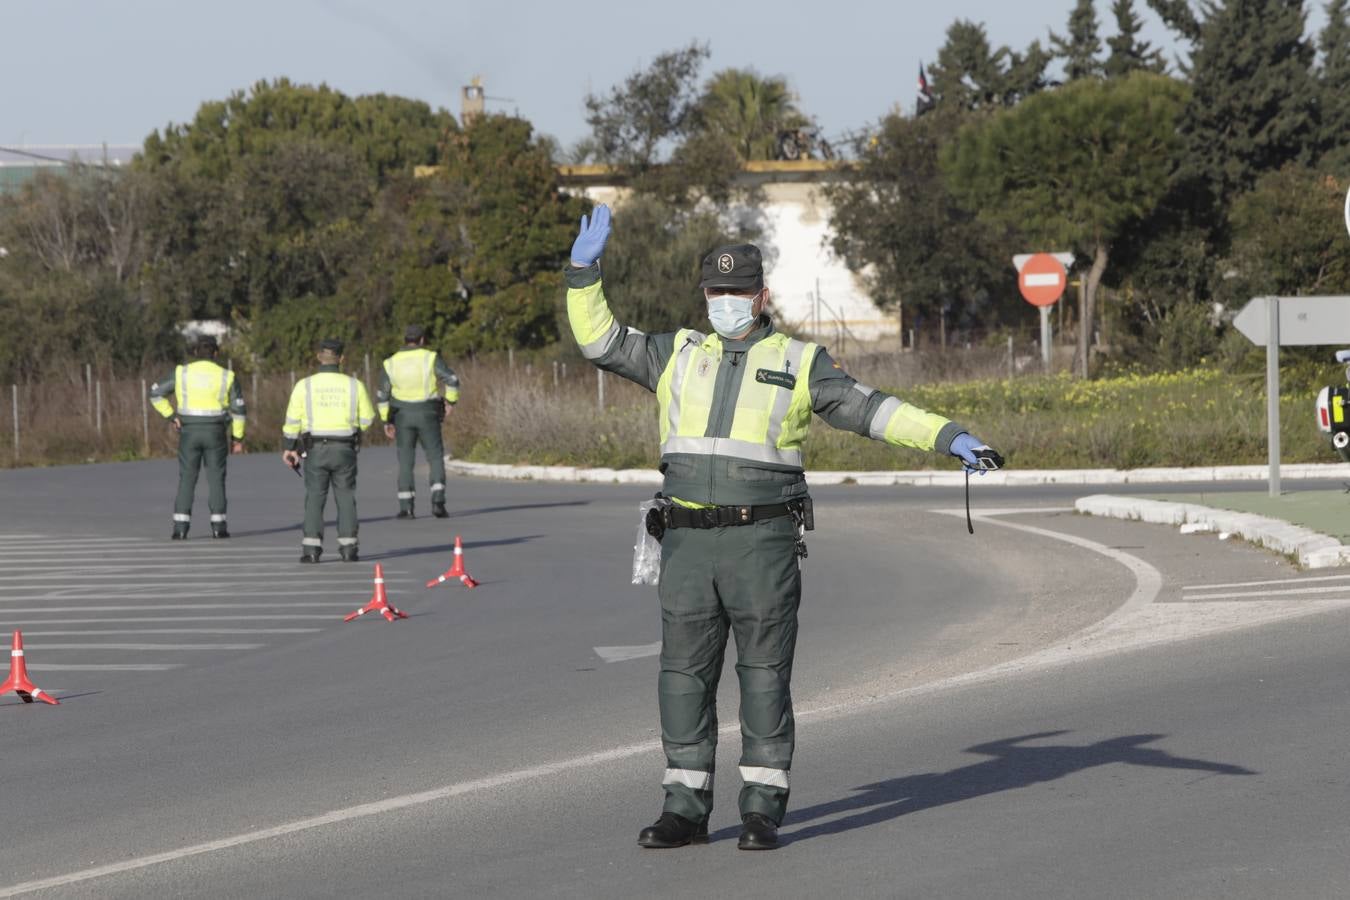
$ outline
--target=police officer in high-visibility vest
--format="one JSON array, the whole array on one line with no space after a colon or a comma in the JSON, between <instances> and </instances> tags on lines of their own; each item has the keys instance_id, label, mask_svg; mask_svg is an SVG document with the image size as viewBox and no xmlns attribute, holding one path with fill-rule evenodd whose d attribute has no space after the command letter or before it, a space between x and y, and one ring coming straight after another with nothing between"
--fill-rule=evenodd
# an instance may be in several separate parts
<instances>
[{"instance_id":1,"label":"police officer in high-visibility vest","mask_svg":"<svg viewBox=\"0 0 1350 900\"><path fill-rule=\"evenodd\" d=\"M741 701L740 849L773 849L787 803L795 737L790 688L801 586L799 560L804 554L803 532L814 527L802 460L802 442L813 412L830 425L894 445L947 453L978 466L977 449L998 457L957 424L852 379L819 346L778 333L764 311L768 298L759 249L747 244L719 247L703 260L701 281L713 334L687 329L653 336L618 323L607 305L598 261L610 231L610 210L600 205L582 223L566 274L568 320L584 356L601 368L637 382L658 395L663 483L659 509L648 515L649 530L662 535L659 593L663 627L658 690L665 768L663 813L638 836L643 847L668 848L706 840L712 804L717 723L715 700L729 630L735 636Z\"/></svg>"},{"instance_id":2,"label":"police officer in high-visibility vest","mask_svg":"<svg viewBox=\"0 0 1350 900\"><path fill-rule=\"evenodd\" d=\"M154 408L168 420L179 435L179 483L174 509L172 539L181 540L188 536L196 483L203 461L206 468L211 529L214 538L227 538L226 460L229 453L242 453L246 422L246 409L240 386L233 372L217 364L218 343L215 337L206 335L197 337L193 349L194 361L175 367L173 374L152 386L148 392ZM175 397L176 411L167 398L171 394Z\"/></svg>"},{"instance_id":3,"label":"police officer in high-visibility vest","mask_svg":"<svg viewBox=\"0 0 1350 900\"><path fill-rule=\"evenodd\" d=\"M440 519L449 516L445 506L445 454L440 427L448 411L459 400L459 381L456 375L428 345L424 330L420 325L409 325L405 331L405 347L383 362L381 380L376 392L376 400L387 437L396 441L399 466L397 487L399 508L397 518L413 518L415 491L414 466L419 441L428 461L432 514ZM444 385L443 399L440 385Z\"/></svg>"},{"instance_id":4,"label":"police officer in high-visibility vest","mask_svg":"<svg viewBox=\"0 0 1350 900\"><path fill-rule=\"evenodd\" d=\"M351 562L358 560L358 523L355 491L361 432L374 422L375 412L364 384L340 371L344 348L343 341L330 338L320 342L317 373L300 380L294 387L287 409L283 435L287 443L282 459L293 468L297 468L304 453L305 507L301 563L318 563L322 554L324 514L329 487L333 490L337 509L339 550L342 561Z\"/></svg>"}]
</instances>

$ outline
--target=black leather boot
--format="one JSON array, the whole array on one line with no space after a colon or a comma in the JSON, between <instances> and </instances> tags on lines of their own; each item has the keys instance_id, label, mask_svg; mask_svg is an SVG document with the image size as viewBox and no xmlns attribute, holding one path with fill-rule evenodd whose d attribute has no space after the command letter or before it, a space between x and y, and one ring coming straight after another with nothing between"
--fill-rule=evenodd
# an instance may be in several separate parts
<instances>
[{"instance_id":1,"label":"black leather boot","mask_svg":"<svg viewBox=\"0 0 1350 900\"><path fill-rule=\"evenodd\" d=\"M407 507L401 507L396 516L397 519L411 519L415 518L413 507L410 503Z\"/></svg>"},{"instance_id":2,"label":"black leather boot","mask_svg":"<svg viewBox=\"0 0 1350 900\"><path fill-rule=\"evenodd\" d=\"M765 850L774 849L779 846L778 828L769 818L759 813L748 813L743 816L743 829L738 842L738 848L744 850Z\"/></svg>"},{"instance_id":3,"label":"black leather boot","mask_svg":"<svg viewBox=\"0 0 1350 900\"><path fill-rule=\"evenodd\" d=\"M183 522L174 522L173 531L171 535L171 540L183 540L187 538L189 529L189 523Z\"/></svg>"},{"instance_id":4,"label":"black leather boot","mask_svg":"<svg viewBox=\"0 0 1350 900\"><path fill-rule=\"evenodd\" d=\"M663 812L656 822L641 831L638 840L639 845L646 848L674 848L694 843L708 843L708 827L706 821L697 823L672 812Z\"/></svg>"},{"instance_id":5,"label":"black leather boot","mask_svg":"<svg viewBox=\"0 0 1350 900\"><path fill-rule=\"evenodd\" d=\"M302 549L302 555L300 558L300 563L314 564L318 563L322 552L321 548L311 547L306 547Z\"/></svg>"},{"instance_id":6,"label":"black leather boot","mask_svg":"<svg viewBox=\"0 0 1350 900\"><path fill-rule=\"evenodd\" d=\"M220 539L226 539L230 538L230 534L224 522L216 522L211 525L213 538Z\"/></svg>"},{"instance_id":7,"label":"black leather boot","mask_svg":"<svg viewBox=\"0 0 1350 900\"><path fill-rule=\"evenodd\" d=\"M359 555L357 546L345 545L339 548L340 556L343 562L354 562L359 561Z\"/></svg>"},{"instance_id":8,"label":"black leather boot","mask_svg":"<svg viewBox=\"0 0 1350 900\"><path fill-rule=\"evenodd\" d=\"M447 518L449 515L444 503L444 501L432 502L432 513L435 518Z\"/></svg>"}]
</instances>

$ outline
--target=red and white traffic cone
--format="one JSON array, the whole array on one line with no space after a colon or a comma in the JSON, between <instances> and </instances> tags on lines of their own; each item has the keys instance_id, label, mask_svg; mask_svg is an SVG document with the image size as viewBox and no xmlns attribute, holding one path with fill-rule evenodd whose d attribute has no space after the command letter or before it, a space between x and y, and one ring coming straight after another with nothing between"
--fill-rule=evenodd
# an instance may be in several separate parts
<instances>
[{"instance_id":1,"label":"red and white traffic cone","mask_svg":"<svg viewBox=\"0 0 1350 900\"><path fill-rule=\"evenodd\" d=\"M344 622L349 622L370 612L380 612L387 621L392 622L397 618L407 618L408 614L392 606L388 600L383 571L381 563L376 563L374 575L374 593L371 600L364 606L344 617Z\"/></svg>"},{"instance_id":2,"label":"red and white traffic cone","mask_svg":"<svg viewBox=\"0 0 1350 900\"><path fill-rule=\"evenodd\" d=\"M0 687L0 696L14 690L25 703L31 703L35 699L57 706L60 702L37 687L28 676L21 632L17 630L13 633L10 669L8 677Z\"/></svg>"},{"instance_id":3,"label":"red and white traffic cone","mask_svg":"<svg viewBox=\"0 0 1350 900\"><path fill-rule=\"evenodd\" d=\"M454 546L454 559L452 567L432 581L427 582L426 587L431 588L457 577L465 587L473 588L480 584L467 573L464 563L464 553L460 536L456 534Z\"/></svg>"}]
</instances>

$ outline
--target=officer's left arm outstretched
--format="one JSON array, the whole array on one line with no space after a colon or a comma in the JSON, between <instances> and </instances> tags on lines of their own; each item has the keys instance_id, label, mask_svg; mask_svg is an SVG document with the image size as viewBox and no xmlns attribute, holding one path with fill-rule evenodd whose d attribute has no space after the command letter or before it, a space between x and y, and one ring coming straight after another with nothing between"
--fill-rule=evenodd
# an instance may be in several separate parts
<instances>
[{"instance_id":1,"label":"officer's left arm outstretched","mask_svg":"<svg viewBox=\"0 0 1350 900\"><path fill-rule=\"evenodd\" d=\"M822 348L816 354L809 377L813 411L833 427L854 432L888 444L948 454L959 459L967 470L981 472L1003 467L1003 460L1000 454L972 435L962 426L938 414L927 412L881 390L862 384L845 372Z\"/></svg>"},{"instance_id":2,"label":"officer's left arm outstretched","mask_svg":"<svg viewBox=\"0 0 1350 900\"><path fill-rule=\"evenodd\" d=\"M611 230L611 219L608 207L602 204L595 207L591 215L582 217L580 231L571 250L571 263L566 272L568 318L575 338L584 357L601 369L612 372L654 391L668 361L673 354L676 332L650 335L619 323L611 311L603 291L599 260Z\"/></svg>"}]
</instances>

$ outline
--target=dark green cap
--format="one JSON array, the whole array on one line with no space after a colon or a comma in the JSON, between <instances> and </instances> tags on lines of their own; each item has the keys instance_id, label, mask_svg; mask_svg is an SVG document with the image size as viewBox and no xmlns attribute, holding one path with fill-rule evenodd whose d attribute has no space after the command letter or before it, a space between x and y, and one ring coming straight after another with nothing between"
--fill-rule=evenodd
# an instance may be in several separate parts
<instances>
[{"instance_id":1,"label":"dark green cap","mask_svg":"<svg viewBox=\"0 0 1350 900\"><path fill-rule=\"evenodd\" d=\"M762 256L759 248L751 244L736 244L716 248L703 259L700 288L729 288L735 290L748 290L762 288L764 284Z\"/></svg>"},{"instance_id":2,"label":"dark green cap","mask_svg":"<svg viewBox=\"0 0 1350 900\"><path fill-rule=\"evenodd\" d=\"M345 345L343 341L339 339L330 337L320 341L318 349L331 351L340 356L344 353Z\"/></svg>"}]
</instances>

